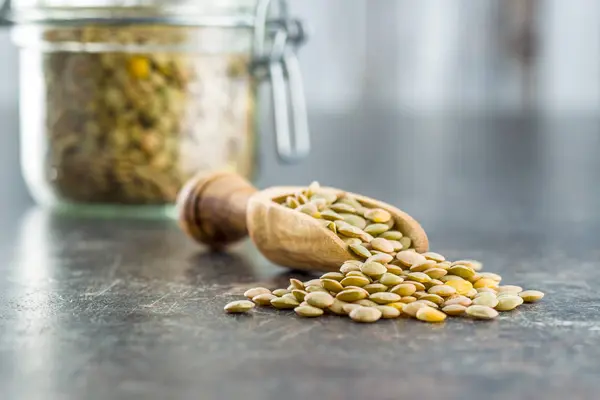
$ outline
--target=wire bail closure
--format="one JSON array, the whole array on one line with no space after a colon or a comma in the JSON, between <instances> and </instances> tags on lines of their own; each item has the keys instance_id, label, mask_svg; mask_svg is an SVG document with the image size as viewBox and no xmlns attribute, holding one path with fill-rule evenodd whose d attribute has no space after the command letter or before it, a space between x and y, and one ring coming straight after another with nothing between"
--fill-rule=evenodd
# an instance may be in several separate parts
<instances>
[{"instance_id":1,"label":"wire bail closure","mask_svg":"<svg viewBox=\"0 0 600 400\"><path fill-rule=\"evenodd\" d=\"M268 76L270 80L273 105L273 113L277 152L280 159L288 164L297 162L307 156L310 151L310 137L304 89L301 71L296 51L306 40L306 34L304 24L299 20L289 18L286 0L279 0L279 18L274 21L267 19L272 0L263 0L258 4L255 28L255 37L254 60L252 69L258 77ZM265 28L273 22L278 26L274 31L267 33ZM265 44L270 38L271 44L270 52L265 48Z\"/></svg>"}]
</instances>

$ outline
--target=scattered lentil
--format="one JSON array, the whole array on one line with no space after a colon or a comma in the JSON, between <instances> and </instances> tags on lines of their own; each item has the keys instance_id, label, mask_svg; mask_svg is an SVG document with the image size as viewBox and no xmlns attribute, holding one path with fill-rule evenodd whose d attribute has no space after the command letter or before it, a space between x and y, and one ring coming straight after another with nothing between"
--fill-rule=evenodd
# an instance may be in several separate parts
<instances>
[{"instance_id":1,"label":"scattered lentil","mask_svg":"<svg viewBox=\"0 0 600 400\"><path fill-rule=\"evenodd\" d=\"M387 272L378 278L380 283L389 287L401 284L404 280L403 278L393 274Z\"/></svg>"},{"instance_id":2,"label":"scattered lentil","mask_svg":"<svg viewBox=\"0 0 600 400\"><path fill-rule=\"evenodd\" d=\"M401 296L410 296L415 293L417 289L416 288L414 284L410 283L403 283L393 287L390 291L390 292L395 293Z\"/></svg>"},{"instance_id":3,"label":"scattered lentil","mask_svg":"<svg viewBox=\"0 0 600 400\"><path fill-rule=\"evenodd\" d=\"M363 307L362 305L351 303L345 303L342 308L345 314L348 314L355 309Z\"/></svg>"},{"instance_id":4,"label":"scattered lentil","mask_svg":"<svg viewBox=\"0 0 600 400\"><path fill-rule=\"evenodd\" d=\"M281 309L292 309L298 306L299 306L299 302L295 299L294 299L287 297L276 297L271 300L271 305L276 308Z\"/></svg>"},{"instance_id":5,"label":"scattered lentil","mask_svg":"<svg viewBox=\"0 0 600 400\"><path fill-rule=\"evenodd\" d=\"M284 295L291 292L289 291L291 290L283 289L275 289L277 290L273 290L272 294L273 294L278 297L282 297Z\"/></svg>"},{"instance_id":6,"label":"scattered lentil","mask_svg":"<svg viewBox=\"0 0 600 400\"><path fill-rule=\"evenodd\" d=\"M375 224L367 225L364 230L364 232L369 234L372 235L379 235L389 230L390 229L388 225L381 223L377 223Z\"/></svg>"},{"instance_id":7,"label":"scattered lentil","mask_svg":"<svg viewBox=\"0 0 600 400\"><path fill-rule=\"evenodd\" d=\"M336 294L336 298L342 301L351 302L357 301L358 300L363 299L369 296L368 292L364 291L360 291L359 289L346 289Z\"/></svg>"},{"instance_id":8,"label":"scattered lentil","mask_svg":"<svg viewBox=\"0 0 600 400\"><path fill-rule=\"evenodd\" d=\"M256 296L260 294L270 294L271 292L269 289L261 287L257 287L246 290L243 295L249 299L253 299Z\"/></svg>"},{"instance_id":9,"label":"scattered lentil","mask_svg":"<svg viewBox=\"0 0 600 400\"><path fill-rule=\"evenodd\" d=\"M477 319L492 319L498 316L498 312L492 308L484 305L472 305L466 308L466 314Z\"/></svg>"},{"instance_id":10,"label":"scattered lentil","mask_svg":"<svg viewBox=\"0 0 600 400\"><path fill-rule=\"evenodd\" d=\"M290 280L290 284L296 289L300 290L304 290L304 285L301 281L297 279L291 278Z\"/></svg>"},{"instance_id":11,"label":"scattered lentil","mask_svg":"<svg viewBox=\"0 0 600 400\"><path fill-rule=\"evenodd\" d=\"M323 315L324 311L320 308L314 307L309 305L307 306L299 306L293 309L298 316L303 317L317 317Z\"/></svg>"},{"instance_id":12,"label":"scattered lentil","mask_svg":"<svg viewBox=\"0 0 600 400\"><path fill-rule=\"evenodd\" d=\"M496 306L495 305L496 310L501 311L509 311L514 309L519 306L524 302L523 298L519 296L514 294L506 295L498 297L498 302Z\"/></svg>"},{"instance_id":13,"label":"scattered lentil","mask_svg":"<svg viewBox=\"0 0 600 400\"><path fill-rule=\"evenodd\" d=\"M224 310L228 313L244 313L250 310L255 307L254 303L248 300L239 300L237 301L233 301L227 304L224 308Z\"/></svg>"},{"instance_id":14,"label":"scattered lentil","mask_svg":"<svg viewBox=\"0 0 600 400\"><path fill-rule=\"evenodd\" d=\"M437 306L441 306L444 302L444 299L440 296L436 294L426 294L419 299L419 301L423 301L423 300L432 302L436 304Z\"/></svg>"},{"instance_id":15,"label":"scattered lentil","mask_svg":"<svg viewBox=\"0 0 600 400\"><path fill-rule=\"evenodd\" d=\"M305 297L307 294L307 292L303 290L294 289L293 291L292 289L292 294L293 294L297 301L301 302L304 301Z\"/></svg>"},{"instance_id":16,"label":"scattered lentil","mask_svg":"<svg viewBox=\"0 0 600 400\"><path fill-rule=\"evenodd\" d=\"M473 300L473 304L476 305L488 306L488 307L492 308L496 307L499 301L498 300L494 294L490 293L481 293L480 295Z\"/></svg>"},{"instance_id":17,"label":"scattered lentil","mask_svg":"<svg viewBox=\"0 0 600 400\"><path fill-rule=\"evenodd\" d=\"M306 287L313 286L322 286L322 283L320 279L314 279L304 282L304 286Z\"/></svg>"},{"instance_id":18,"label":"scattered lentil","mask_svg":"<svg viewBox=\"0 0 600 400\"><path fill-rule=\"evenodd\" d=\"M399 275L403 272L402 268L396 265L390 264L388 264L387 266L386 264L387 272L397 275Z\"/></svg>"},{"instance_id":19,"label":"scattered lentil","mask_svg":"<svg viewBox=\"0 0 600 400\"><path fill-rule=\"evenodd\" d=\"M424 273L433 279L438 279L446 275L448 272L447 270L440 268L431 268L429 269L424 271Z\"/></svg>"},{"instance_id":20,"label":"scattered lentil","mask_svg":"<svg viewBox=\"0 0 600 400\"><path fill-rule=\"evenodd\" d=\"M334 297L328 293L320 292L315 292L306 294L305 301L312 306L323 309L328 307L332 305L334 301Z\"/></svg>"},{"instance_id":21,"label":"scattered lentil","mask_svg":"<svg viewBox=\"0 0 600 400\"><path fill-rule=\"evenodd\" d=\"M378 277L383 275L383 274L387 272L387 268L382 264L375 262L365 262L360 268L361 272L368 276L373 277Z\"/></svg>"},{"instance_id":22,"label":"scattered lentil","mask_svg":"<svg viewBox=\"0 0 600 400\"><path fill-rule=\"evenodd\" d=\"M372 307L363 307L359 306L359 307L352 310L349 314L350 318L354 321L364 323L372 323L378 321L382 317L382 313L379 309Z\"/></svg>"},{"instance_id":23,"label":"scattered lentil","mask_svg":"<svg viewBox=\"0 0 600 400\"><path fill-rule=\"evenodd\" d=\"M422 299L418 299L415 303L419 303L424 304L430 307L435 308L439 308L437 304L429 300Z\"/></svg>"},{"instance_id":24,"label":"scattered lentil","mask_svg":"<svg viewBox=\"0 0 600 400\"><path fill-rule=\"evenodd\" d=\"M424 303L420 303L415 301L404 306L402 311L403 313L412 317L415 318L418 310L423 307L427 307L428 306Z\"/></svg>"},{"instance_id":25,"label":"scattered lentil","mask_svg":"<svg viewBox=\"0 0 600 400\"><path fill-rule=\"evenodd\" d=\"M392 261L394 258L391 254L383 253L377 253L375 254L374 254L365 261L366 263L369 262L377 262L385 265Z\"/></svg>"},{"instance_id":26,"label":"scattered lentil","mask_svg":"<svg viewBox=\"0 0 600 400\"><path fill-rule=\"evenodd\" d=\"M465 307L472 305L472 300L467 297L464 296L460 296L455 298L447 300L444 304L444 306L457 305L461 305Z\"/></svg>"},{"instance_id":27,"label":"scattered lentil","mask_svg":"<svg viewBox=\"0 0 600 400\"><path fill-rule=\"evenodd\" d=\"M430 307L425 306L417 310L416 314L416 318L423 321L432 323L439 322L443 322L447 317L447 315L441 311Z\"/></svg>"},{"instance_id":28,"label":"scattered lentil","mask_svg":"<svg viewBox=\"0 0 600 400\"><path fill-rule=\"evenodd\" d=\"M372 254L367 248L360 244L352 244L348 246L355 254L366 259L372 256Z\"/></svg>"},{"instance_id":29,"label":"scattered lentil","mask_svg":"<svg viewBox=\"0 0 600 400\"><path fill-rule=\"evenodd\" d=\"M467 307L463 305L459 304L452 304L446 306L442 308L442 311L448 315L453 316L461 315L465 313Z\"/></svg>"},{"instance_id":30,"label":"scattered lentil","mask_svg":"<svg viewBox=\"0 0 600 400\"><path fill-rule=\"evenodd\" d=\"M403 309L405 305L405 303L399 302L392 302L394 303L390 303L386 304L386 306L393 307L402 312Z\"/></svg>"},{"instance_id":31,"label":"scattered lentil","mask_svg":"<svg viewBox=\"0 0 600 400\"><path fill-rule=\"evenodd\" d=\"M325 274L321 276L321 281L324 279L332 279L337 281L341 281L344 277L344 274L339 272L328 272L330 273L325 273Z\"/></svg>"},{"instance_id":32,"label":"scattered lentil","mask_svg":"<svg viewBox=\"0 0 600 400\"><path fill-rule=\"evenodd\" d=\"M380 292L385 292L388 290L388 286L385 285L380 283L370 283L372 284L365 285L363 288L370 294Z\"/></svg>"},{"instance_id":33,"label":"scattered lentil","mask_svg":"<svg viewBox=\"0 0 600 400\"><path fill-rule=\"evenodd\" d=\"M400 301L401 297L397 294L389 292L377 292L379 293L374 293L369 296L369 299L378 304L386 304Z\"/></svg>"},{"instance_id":34,"label":"scattered lentil","mask_svg":"<svg viewBox=\"0 0 600 400\"><path fill-rule=\"evenodd\" d=\"M405 266L409 267L415 264L417 264L426 261L425 257L418 253L405 250L398 252L396 256L397 259Z\"/></svg>"},{"instance_id":35,"label":"scattered lentil","mask_svg":"<svg viewBox=\"0 0 600 400\"><path fill-rule=\"evenodd\" d=\"M399 317L401 313L401 310L392 306L386 305L376 305L375 308L382 312L382 318L387 319L391 319Z\"/></svg>"},{"instance_id":36,"label":"scattered lentil","mask_svg":"<svg viewBox=\"0 0 600 400\"><path fill-rule=\"evenodd\" d=\"M353 303L360 305L364 307L373 307L379 304L367 299L362 299L355 302Z\"/></svg>"},{"instance_id":37,"label":"scattered lentil","mask_svg":"<svg viewBox=\"0 0 600 400\"><path fill-rule=\"evenodd\" d=\"M447 285L437 285L428 289L428 293L433 294L440 295L438 296L446 297L457 293L456 289L454 287Z\"/></svg>"},{"instance_id":38,"label":"scattered lentil","mask_svg":"<svg viewBox=\"0 0 600 400\"><path fill-rule=\"evenodd\" d=\"M331 279L321 279L323 286L323 288L331 292L337 293L343 290L345 288L344 287L339 281Z\"/></svg>"},{"instance_id":39,"label":"scattered lentil","mask_svg":"<svg viewBox=\"0 0 600 400\"><path fill-rule=\"evenodd\" d=\"M350 286L354 286L363 287L370 283L371 283L369 279L365 277L361 276L346 276L340 283L343 287Z\"/></svg>"},{"instance_id":40,"label":"scattered lentil","mask_svg":"<svg viewBox=\"0 0 600 400\"><path fill-rule=\"evenodd\" d=\"M381 251L385 253L391 253L394 251L394 247L392 243L386 239L382 238L374 238L370 243L371 246L373 250L376 250Z\"/></svg>"},{"instance_id":41,"label":"scattered lentil","mask_svg":"<svg viewBox=\"0 0 600 400\"><path fill-rule=\"evenodd\" d=\"M498 293L507 293L505 292L517 294L523 291L523 288L519 286L513 285L504 285L498 287L497 290Z\"/></svg>"},{"instance_id":42,"label":"scattered lentil","mask_svg":"<svg viewBox=\"0 0 600 400\"><path fill-rule=\"evenodd\" d=\"M344 305L349 304L347 303L336 298L335 298L331 306L328 307L328 310L338 315L345 315L346 313L343 309Z\"/></svg>"},{"instance_id":43,"label":"scattered lentil","mask_svg":"<svg viewBox=\"0 0 600 400\"><path fill-rule=\"evenodd\" d=\"M422 255L427 259L435 261L439 263L445 261L445 257L442 255L437 253L431 252L422 253Z\"/></svg>"},{"instance_id":44,"label":"scattered lentil","mask_svg":"<svg viewBox=\"0 0 600 400\"><path fill-rule=\"evenodd\" d=\"M473 285L469 282L461 279L462 280L451 280L446 282L445 284L454 288L458 294L465 295L470 292L471 289L473 289Z\"/></svg>"},{"instance_id":45,"label":"scattered lentil","mask_svg":"<svg viewBox=\"0 0 600 400\"><path fill-rule=\"evenodd\" d=\"M263 293L257 295L251 299L254 303L260 306L266 306L270 305L271 300L278 297L270 293Z\"/></svg>"},{"instance_id":46,"label":"scattered lentil","mask_svg":"<svg viewBox=\"0 0 600 400\"><path fill-rule=\"evenodd\" d=\"M531 303L536 302L540 300L544 297L544 293L540 291L534 290L527 290L522 292L518 295L525 301L523 302Z\"/></svg>"}]
</instances>

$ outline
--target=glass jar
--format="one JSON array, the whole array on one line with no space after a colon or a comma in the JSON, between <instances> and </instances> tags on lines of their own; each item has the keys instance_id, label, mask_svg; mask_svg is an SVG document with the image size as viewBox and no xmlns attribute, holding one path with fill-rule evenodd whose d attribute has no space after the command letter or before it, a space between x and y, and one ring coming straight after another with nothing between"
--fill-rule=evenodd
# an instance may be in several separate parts
<instances>
[{"instance_id":1,"label":"glass jar","mask_svg":"<svg viewBox=\"0 0 600 400\"><path fill-rule=\"evenodd\" d=\"M133 1L109 0L18 0L4 5L5 19L13 24L13 38L20 48L21 161L23 174L31 193L38 203L54 209L108 214L121 213L141 215L171 212L180 187L193 175L218 170L232 170L252 179L256 162L257 124L255 120L257 84L267 77L271 80L277 147L281 159L288 162L300 159L310 150L301 78L294 51L304 40L302 24L289 18L286 1L256 0Z\"/></svg>"}]
</instances>

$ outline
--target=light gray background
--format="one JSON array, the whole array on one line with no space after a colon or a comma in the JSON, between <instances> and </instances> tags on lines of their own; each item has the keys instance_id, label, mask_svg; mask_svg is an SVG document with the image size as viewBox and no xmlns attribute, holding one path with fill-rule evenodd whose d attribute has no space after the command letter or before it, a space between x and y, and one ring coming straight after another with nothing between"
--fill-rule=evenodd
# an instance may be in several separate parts
<instances>
[{"instance_id":1,"label":"light gray background","mask_svg":"<svg viewBox=\"0 0 600 400\"><path fill-rule=\"evenodd\" d=\"M379 112L397 114L424 120L467 117L482 114L509 115L535 112L543 117L560 115L595 116L600 108L600 2L592 0L542 0L538 1L500 0L471 1L467 0L291 0L293 13L308 21L311 28L311 40L300 52L311 119L324 115L341 118L358 110L375 115ZM0 181L4 187L0 205L30 201L21 179L18 161L18 68L17 50L11 43L8 30L4 27L0 32L0 116L2 130L0 141ZM533 62L527 63L518 50L526 41L518 40L527 29L534 33ZM267 128L262 153L272 169L278 167L273 158L270 134ZM547 148L556 148L551 137L540 141ZM328 132L312 131L317 144ZM282 171L291 173L298 167L286 167ZM437 145L444 143L441 137Z\"/></svg>"}]
</instances>

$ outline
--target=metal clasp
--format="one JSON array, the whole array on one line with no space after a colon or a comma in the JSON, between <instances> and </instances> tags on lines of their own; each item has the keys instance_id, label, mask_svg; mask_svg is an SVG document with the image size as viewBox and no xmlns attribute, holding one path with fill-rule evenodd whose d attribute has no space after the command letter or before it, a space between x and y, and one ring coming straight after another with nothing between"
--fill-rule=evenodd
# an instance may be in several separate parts
<instances>
[{"instance_id":1,"label":"metal clasp","mask_svg":"<svg viewBox=\"0 0 600 400\"><path fill-rule=\"evenodd\" d=\"M10 25L11 23L9 19L9 16L11 8L11 0L4 0L0 6L0 26L6 25Z\"/></svg>"},{"instance_id":2,"label":"metal clasp","mask_svg":"<svg viewBox=\"0 0 600 400\"><path fill-rule=\"evenodd\" d=\"M310 138L305 97L302 76L296 52L297 48L307 40L304 26L301 21L289 18L286 0L279 0L279 18L274 20L267 20L272 0L262 0L258 4L255 32L253 72L259 77L269 76L273 102L274 124L277 150L279 158L286 163L294 163L307 156L310 151ZM271 50L266 52L265 43L269 39L271 43Z\"/></svg>"}]
</instances>

